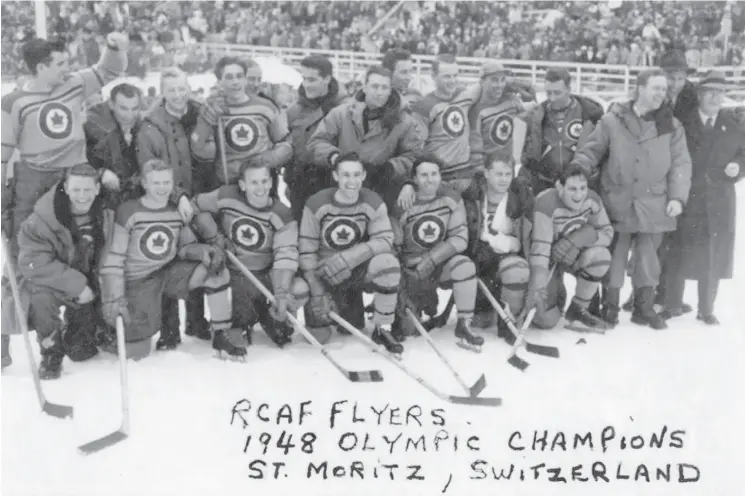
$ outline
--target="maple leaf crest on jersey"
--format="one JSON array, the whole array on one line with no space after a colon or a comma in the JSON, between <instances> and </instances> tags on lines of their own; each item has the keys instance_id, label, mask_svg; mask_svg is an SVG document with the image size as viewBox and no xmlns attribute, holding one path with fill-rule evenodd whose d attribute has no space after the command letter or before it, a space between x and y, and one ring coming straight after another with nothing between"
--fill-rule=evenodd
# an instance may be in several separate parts
<instances>
[{"instance_id":1,"label":"maple leaf crest on jersey","mask_svg":"<svg viewBox=\"0 0 745 496\"><path fill-rule=\"evenodd\" d=\"M240 246L244 249L250 251L263 247L267 238L265 231L261 224L249 217L245 216L235 219L230 228L231 237L232 241Z\"/></svg>"},{"instance_id":2,"label":"maple leaf crest on jersey","mask_svg":"<svg viewBox=\"0 0 745 496\"><path fill-rule=\"evenodd\" d=\"M152 260L162 260L168 257L173 247L174 241L174 235L171 229L161 224L157 224L152 226L148 227L140 239L140 250L143 255Z\"/></svg>"},{"instance_id":3,"label":"maple leaf crest on jersey","mask_svg":"<svg viewBox=\"0 0 745 496\"><path fill-rule=\"evenodd\" d=\"M580 119L575 119L570 122L566 127L567 136L571 139L575 141L579 139L581 135L583 127L583 123Z\"/></svg>"},{"instance_id":4,"label":"maple leaf crest on jersey","mask_svg":"<svg viewBox=\"0 0 745 496\"><path fill-rule=\"evenodd\" d=\"M254 122L251 118L240 116L229 120L225 127L225 138L230 147L239 152L247 152L254 148L260 136L259 131Z\"/></svg>"},{"instance_id":5,"label":"maple leaf crest on jersey","mask_svg":"<svg viewBox=\"0 0 745 496\"><path fill-rule=\"evenodd\" d=\"M53 139L64 139L71 135L73 122L71 110L66 105L56 102L48 102L42 106L38 114L39 123L39 127L44 135Z\"/></svg>"},{"instance_id":6,"label":"maple leaf crest on jersey","mask_svg":"<svg viewBox=\"0 0 745 496\"><path fill-rule=\"evenodd\" d=\"M445 226L441 218L435 215L424 215L417 218L412 228L413 240L419 245L427 249L431 248L440 242L444 238Z\"/></svg>"},{"instance_id":7,"label":"maple leaf crest on jersey","mask_svg":"<svg viewBox=\"0 0 745 496\"><path fill-rule=\"evenodd\" d=\"M450 106L443 112L442 119L442 125L444 130L452 137L459 137L464 134L466 127L465 115L460 107L456 106Z\"/></svg>"},{"instance_id":8,"label":"maple leaf crest on jersey","mask_svg":"<svg viewBox=\"0 0 745 496\"><path fill-rule=\"evenodd\" d=\"M335 250L343 250L357 244L362 238L362 233L358 223L351 218L347 217L337 217L327 224L322 234L326 243Z\"/></svg>"},{"instance_id":9,"label":"maple leaf crest on jersey","mask_svg":"<svg viewBox=\"0 0 745 496\"><path fill-rule=\"evenodd\" d=\"M512 115L504 113L498 116L493 122L490 132L490 136L494 143L498 145L503 146L509 143L512 137L514 127Z\"/></svg>"}]
</instances>

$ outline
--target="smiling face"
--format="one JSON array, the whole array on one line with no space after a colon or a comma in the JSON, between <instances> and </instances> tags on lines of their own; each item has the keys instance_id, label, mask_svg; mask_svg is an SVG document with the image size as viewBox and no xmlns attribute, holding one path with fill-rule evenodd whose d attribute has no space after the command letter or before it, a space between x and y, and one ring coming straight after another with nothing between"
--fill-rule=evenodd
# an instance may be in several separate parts
<instances>
[{"instance_id":1,"label":"smiling face","mask_svg":"<svg viewBox=\"0 0 745 496\"><path fill-rule=\"evenodd\" d=\"M393 87L398 91L403 92L407 90L411 84L414 65L411 60L397 60L393 73L392 82Z\"/></svg>"},{"instance_id":2,"label":"smiling face","mask_svg":"<svg viewBox=\"0 0 745 496\"><path fill-rule=\"evenodd\" d=\"M665 99L667 94L668 81L665 76L654 76L649 78L645 86L639 86L638 91L639 98L638 99L639 103L645 108L652 110L656 110L661 106Z\"/></svg>"},{"instance_id":3,"label":"smiling face","mask_svg":"<svg viewBox=\"0 0 745 496\"><path fill-rule=\"evenodd\" d=\"M424 162L418 165L414 179L418 188L419 196L426 199L434 197L441 182L441 178L439 166L437 164L430 162Z\"/></svg>"},{"instance_id":4,"label":"smiling face","mask_svg":"<svg viewBox=\"0 0 745 496\"><path fill-rule=\"evenodd\" d=\"M588 193L588 184L586 178L581 175L567 177L566 184L562 185L558 181L557 186L560 197L565 205L572 210L579 210L587 197Z\"/></svg>"},{"instance_id":5,"label":"smiling face","mask_svg":"<svg viewBox=\"0 0 745 496\"><path fill-rule=\"evenodd\" d=\"M247 76L242 67L237 64L229 64L224 67L222 71L221 77L219 82L221 87L227 98L234 100L239 100L245 97L247 85Z\"/></svg>"},{"instance_id":6,"label":"smiling face","mask_svg":"<svg viewBox=\"0 0 745 496\"><path fill-rule=\"evenodd\" d=\"M497 193L506 193L510 186L514 174L512 166L504 160L496 160L488 167L487 167L484 174L487 181L487 185L489 189Z\"/></svg>"},{"instance_id":7,"label":"smiling face","mask_svg":"<svg viewBox=\"0 0 745 496\"><path fill-rule=\"evenodd\" d=\"M333 179L337 182L339 194L349 202L353 202L357 200L364 181L366 177L364 168L361 162L353 160L346 160L339 163L333 173Z\"/></svg>"},{"instance_id":8,"label":"smiling face","mask_svg":"<svg viewBox=\"0 0 745 496\"><path fill-rule=\"evenodd\" d=\"M161 89L164 98L169 107L177 111L182 111L186 109L190 89L186 77L168 77L163 79Z\"/></svg>"},{"instance_id":9,"label":"smiling face","mask_svg":"<svg viewBox=\"0 0 745 496\"><path fill-rule=\"evenodd\" d=\"M41 63L36 65L37 73L37 79L51 86L55 86L61 84L68 79L71 70L70 65L70 56L68 52L52 52L50 56L50 60L48 64Z\"/></svg>"},{"instance_id":10,"label":"smiling face","mask_svg":"<svg viewBox=\"0 0 745 496\"><path fill-rule=\"evenodd\" d=\"M457 63L440 63L437 74L435 76L435 84L438 91L447 97L452 97L456 90L459 71Z\"/></svg>"},{"instance_id":11,"label":"smiling face","mask_svg":"<svg viewBox=\"0 0 745 496\"><path fill-rule=\"evenodd\" d=\"M328 94L331 76L321 77L320 73L316 68L307 67L300 65L299 70L303 78L302 86L304 89L308 99L313 99L320 98Z\"/></svg>"},{"instance_id":12,"label":"smiling face","mask_svg":"<svg viewBox=\"0 0 745 496\"><path fill-rule=\"evenodd\" d=\"M244 173L243 178L239 180L239 187L245 194L247 202L252 205L259 208L267 206L270 200L269 194L272 186L272 180L269 169L263 167L259 168L247 168Z\"/></svg>"},{"instance_id":13,"label":"smiling face","mask_svg":"<svg viewBox=\"0 0 745 496\"><path fill-rule=\"evenodd\" d=\"M156 170L146 173L142 179L142 184L145 191L145 196L153 203L165 205L167 203L174 186L173 173L172 169L166 170Z\"/></svg>"},{"instance_id":14,"label":"smiling face","mask_svg":"<svg viewBox=\"0 0 745 496\"><path fill-rule=\"evenodd\" d=\"M110 101L110 107L117 121L122 128L127 129L131 129L137 119L140 109L140 99L138 95L136 95L130 98L119 92L111 103Z\"/></svg>"},{"instance_id":15,"label":"smiling face","mask_svg":"<svg viewBox=\"0 0 745 496\"><path fill-rule=\"evenodd\" d=\"M71 202L71 209L74 214L85 214L89 212L92 205L100 190L100 185L96 178L84 176L71 175L66 179L63 187Z\"/></svg>"}]
</instances>

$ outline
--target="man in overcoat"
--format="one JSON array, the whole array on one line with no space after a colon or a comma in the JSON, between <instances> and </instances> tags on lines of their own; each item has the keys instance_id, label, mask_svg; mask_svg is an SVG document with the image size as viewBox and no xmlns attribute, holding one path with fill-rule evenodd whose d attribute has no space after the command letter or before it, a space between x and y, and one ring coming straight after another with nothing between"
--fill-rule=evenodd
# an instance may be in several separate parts
<instances>
[{"instance_id":1,"label":"man in overcoat","mask_svg":"<svg viewBox=\"0 0 745 496\"><path fill-rule=\"evenodd\" d=\"M654 310L654 291L659 282L661 268L657 252L664 234L677 229L676 217L683 211L690 189L691 163L683 128L669 107L662 105L666 97L667 81L665 72L660 69L651 69L638 74L635 100L614 105L601 119L584 146L576 152L571 164L584 167L590 176L607 156L607 161L600 172L600 185L601 195L615 231L613 252L607 291L604 303L604 319L610 323L617 323L620 291L624 281L629 252L632 248L635 260L632 275L635 298L632 322L661 329L666 327L665 321Z\"/></svg>"},{"instance_id":2,"label":"man in overcoat","mask_svg":"<svg viewBox=\"0 0 745 496\"><path fill-rule=\"evenodd\" d=\"M671 318L682 314L682 298L686 280L698 280L698 312L697 319L709 325L719 325L718 319L714 316L714 305L720 279L731 279L734 262L734 246L736 222L736 202L735 183L745 176L745 113L740 109L723 109L722 104L726 87L724 73L713 69L704 76L698 87L698 106L682 121L692 162L692 184L688 203L679 220L678 229L669 248L668 261L672 269L666 282L666 307L662 317Z\"/></svg>"}]
</instances>

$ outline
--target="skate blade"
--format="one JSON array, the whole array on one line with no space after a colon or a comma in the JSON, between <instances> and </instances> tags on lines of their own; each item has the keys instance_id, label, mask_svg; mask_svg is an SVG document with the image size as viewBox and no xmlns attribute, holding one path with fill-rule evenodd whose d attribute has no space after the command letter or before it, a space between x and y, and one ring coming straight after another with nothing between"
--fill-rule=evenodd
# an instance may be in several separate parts
<instances>
[{"instance_id":1,"label":"skate blade","mask_svg":"<svg viewBox=\"0 0 745 496\"><path fill-rule=\"evenodd\" d=\"M582 333L601 334L605 334L608 329L589 327L577 324L567 323L564 327L569 330Z\"/></svg>"},{"instance_id":2,"label":"skate blade","mask_svg":"<svg viewBox=\"0 0 745 496\"><path fill-rule=\"evenodd\" d=\"M470 351L476 353L480 353L483 351L482 350L481 346L467 344L467 343L460 342L456 342L456 345L468 351Z\"/></svg>"}]
</instances>

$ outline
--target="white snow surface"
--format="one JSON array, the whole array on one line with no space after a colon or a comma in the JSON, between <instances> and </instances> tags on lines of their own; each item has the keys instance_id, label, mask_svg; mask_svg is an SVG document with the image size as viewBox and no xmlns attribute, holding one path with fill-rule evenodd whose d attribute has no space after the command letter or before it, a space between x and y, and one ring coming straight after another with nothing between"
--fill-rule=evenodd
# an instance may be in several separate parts
<instances>
[{"instance_id":1,"label":"white snow surface","mask_svg":"<svg viewBox=\"0 0 745 496\"><path fill-rule=\"evenodd\" d=\"M740 186L738 261L734 280L722 282L716 309L723 326L709 328L695 320L695 312L672 321L669 330L657 331L632 325L624 313L619 327L605 335L582 335L560 328L550 331L528 331L532 341L559 346L562 356L557 360L520 352L532 365L523 373L506 364L511 351L492 329L481 333L487 340L480 355L455 347L454 315L447 327L433 332L436 343L469 385L483 373L488 383L481 397L501 396L504 405L494 408L454 405L442 401L350 336L335 336L328 348L344 367L355 370L379 369L386 379L381 383L350 383L313 348L299 338L284 350L277 349L259 329L244 364L215 360L209 344L186 336L177 351L159 352L140 362L128 361L131 426L129 439L94 455L80 456L77 446L117 429L121 420L117 359L104 353L85 363L65 362L61 379L42 383L49 401L75 406L74 420L59 420L40 413L20 334L10 339L14 364L2 373L2 494L8 496L35 495L204 495L221 494L290 495L435 495L440 493L459 495L740 495L743 485L745 324L739 313L745 289L745 188ZM406 340L403 364L448 394L464 395L458 384L422 338ZM261 480L248 466L255 459L286 463L276 481L270 464ZM701 473L698 482L678 483L679 463L695 465ZM237 417L230 423L233 406L243 398L251 402L245 431ZM536 481L531 466L561 467L567 482L549 482L545 467ZM359 445L347 453L337 446L345 431L359 435ZM275 446L282 429L293 435L294 448L286 455ZM516 471L510 481L494 480L488 467L507 468L513 463ZM317 474L307 478L308 463L330 462L327 481ZM301 452L300 436L309 430L317 435L312 455ZM611 482L592 480L592 462L604 462ZM548 448L531 450L533 431L548 431ZM425 435L426 450L403 450L406 438ZM417 405L423 410L421 428L414 420L403 426L408 408ZM650 436L668 426L663 448L649 448ZM292 423L276 421L278 409L285 403L292 407ZM328 424L333 402L346 400L333 428ZM350 463L356 460L364 463L364 480L349 475ZM481 473L470 468L475 460L486 460L487 479L472 480ZM573 446L575 433L582 436L591 431L594 446ZM599 439L609 425L617 433L604 452ZM421 465L422 480L407 480L406 465ZM656 469L672 463L671 482L656 479ZM567 450L550 446L556 432L565 432ZM648 467L651 481L633 479L640 463ZM521 451L510 450L508 441L515 430L523 437L514 444L527 447ZM436 452L432 440L443 428L449 437ZM688 282L685 301L696 305L696 285ZM264 456L258 438L265 431L273 437ZM671 447L671 431L681 430L682 446ZM633 436L644 438L643 449L628 448ZM401 464L392 482L385 464ZM256 415L262 402L269 406L260 412L273 420L264 423ZM300 402L312 413L299 424ZM380 426L371 407L379 410L388 405ZM332 467L347 466L344 477L333 477ZM446 421L444 426L433 425L432 409ZM590 481L572 480L572 466L583 464L576 474ZM403 434L390 451L382 435L392 439ZM352 422L352 405L357 402L357 417L366 420ZM243 452L247 434L253 437L247 453ZM368 451L362 451L364 434L369 434ZM622 474L631 480L617 480L618 463ZM448 294L442 291L439 302L443 308ZM566 278L571 293L574 281Z\"/></svg>"}]
</instances>

